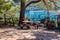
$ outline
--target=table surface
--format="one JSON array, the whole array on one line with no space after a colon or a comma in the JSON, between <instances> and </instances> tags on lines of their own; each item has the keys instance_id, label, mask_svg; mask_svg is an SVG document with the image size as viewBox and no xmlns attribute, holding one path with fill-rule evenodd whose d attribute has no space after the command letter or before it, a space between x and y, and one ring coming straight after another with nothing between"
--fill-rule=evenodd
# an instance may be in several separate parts
<instances>
[{"instance_id":1,"label":"table surface","mask_svg":"<svg viewBox=\"0 0 60 40\"><path fill-rule=\"evenodd\" d=\"M32 21L22 21L26 23L29 22L34 22Z\"/></svg>"}]
</instances>

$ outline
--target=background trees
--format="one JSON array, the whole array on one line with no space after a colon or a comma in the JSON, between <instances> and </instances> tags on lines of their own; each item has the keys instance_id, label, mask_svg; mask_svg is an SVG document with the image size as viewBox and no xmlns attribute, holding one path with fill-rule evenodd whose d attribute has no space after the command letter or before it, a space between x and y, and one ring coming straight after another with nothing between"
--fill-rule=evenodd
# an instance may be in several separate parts
<instances>
[{"instance_id":1,"label":"background trees","mask_svg":"<svg viewBox=\"0 0 60 40\"><path fill-rule=\"evenodd\" d=\"M21 0L12 0L12 2L9 0L8 1L2 0L0 1L0 13L1 15L0 15L0 18L4 18L5 19L7 15L7 17L10 17L13 16L13 19L14 17L18 17L18 15L16 14L17 11L20 11L20 12L24 11L25 12L25 8L32 3L32 5L36 6L36 7L42 8L42 9L47 10L47 12L51 10L59 9L60 8L59 3L60 1L59 0L57 1L56 0L38 0L38 1L34 1L34 0L32 1L32 0L29 1L29 0L26 0L25 1L23 0L23 2ZM19 17L20 16L20 18L18 18L19 19L19 25L24 20L24 13L20 13ZM22 10L22 7L24 7L24 10ZM37 4L36 2L38 2ZM24 5L26 5L24 6ZM21 6L23 6L21 7ZM5 14L5 15L4 15ZM21 19L22 18L22 19Z\"/></svg>"},{"instance_id":2,"label":"background trees","mask_svg":"<svg viewBox=\"0 0 60 40\"><path fill-rule=\"evenodd\" d=\"M5 0L0 0L0 21L3 21L6 24L6 22L9 22L9 19L11 22L15 21L18 16L18 15L15 13L20 10L20 6L17 6L15 8L14 3L9 1L5 1ZM12 19L13 19L13 20ZM12 21L11 20L12 20Z\"/></svg>"},{"instance_id":3,"label":"background trees","mask_svg":"<svg viewBox=\"0 0 60 40\"><path fill-rule=\"evenodd\" d=\"M14 4L8 1L7 3L5 0L0 0L0 18L4 18L4 22L5 20L6 15L5 17L5 15L7 11L11 8L12 8L13 5Z\"/></svg>"}]
</instances>

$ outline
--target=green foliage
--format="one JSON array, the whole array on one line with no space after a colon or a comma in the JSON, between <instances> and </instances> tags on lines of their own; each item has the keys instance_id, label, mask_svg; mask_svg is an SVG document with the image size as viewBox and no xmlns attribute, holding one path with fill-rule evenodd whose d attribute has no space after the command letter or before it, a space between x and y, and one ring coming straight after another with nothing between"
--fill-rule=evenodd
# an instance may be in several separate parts
<instances>
[{"instance_id":1,"label":"green foliage","mask_svg":"<svg viewBox=\"0 0 60 40\"><path fill-rule=\"evenodd\" d=\"M3 21L4 22L5 21L4 18L8 18L6 20L7 22L12 22L13 24L13 20L16 24L18 16L16 13L18 11L20 11L20 6L14 7L14 4L12 2L3 0L0 0L0 19L1 17L0 21ZM6 16L4 16L5 13ZM10 23L6 24L8 25ZM2 19L3 20L1 20L1 19Z\"/></svg>"},{"instance_id":2,"label":"green foliage","mask_svg":"<svg viewBox=\"0 0 60 40\"><path fill-rule=\"evenodd\" d=\"M9 10L13 5L13 3L11 2L7 2L4 0L0 0L0 13L3 13Z\"/></svg>"}]
</instances>

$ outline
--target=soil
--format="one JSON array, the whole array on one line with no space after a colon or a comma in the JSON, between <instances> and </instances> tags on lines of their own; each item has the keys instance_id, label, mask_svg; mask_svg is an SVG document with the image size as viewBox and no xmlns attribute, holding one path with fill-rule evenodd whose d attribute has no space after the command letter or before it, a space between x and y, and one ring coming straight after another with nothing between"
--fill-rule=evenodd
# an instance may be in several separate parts
<instances>
[{"instance_id":1,"label":"soil","mask_svg":"<svg viewBox=\"0 0 60 40\"><path fill-rule=\"evenodd\" d=\"M1 28L0 31L0 40L60 40L60 34L54 31L49 31L40 29L32 30L34 29L26 30L18 30L14 28Z\"/></svg>"}]
</instances>

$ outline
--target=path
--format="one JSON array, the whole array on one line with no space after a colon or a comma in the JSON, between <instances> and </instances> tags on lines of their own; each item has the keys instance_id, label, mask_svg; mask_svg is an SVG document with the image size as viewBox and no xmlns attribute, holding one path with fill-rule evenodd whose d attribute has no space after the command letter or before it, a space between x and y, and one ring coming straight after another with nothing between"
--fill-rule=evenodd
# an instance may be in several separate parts
<instances>
[{"instance_id":1,"label":"path","mask_svg":"<svg viewBox=\"0 0 60 40\"><path fill-rule=\"evenodd\" d=\"M43 30L43 32L41 29L37 30L19 30L8 28L9 29L5 29L3 30L2 28L3 31L0 31L0 40L60 40L60 34L57 33L53 31L47 31ZM1 30L1 29L0 29L0 30Z\"/></svg>"}]
</instances>

